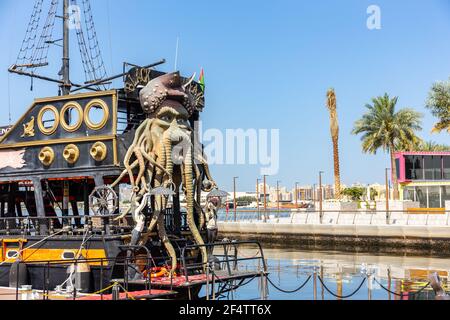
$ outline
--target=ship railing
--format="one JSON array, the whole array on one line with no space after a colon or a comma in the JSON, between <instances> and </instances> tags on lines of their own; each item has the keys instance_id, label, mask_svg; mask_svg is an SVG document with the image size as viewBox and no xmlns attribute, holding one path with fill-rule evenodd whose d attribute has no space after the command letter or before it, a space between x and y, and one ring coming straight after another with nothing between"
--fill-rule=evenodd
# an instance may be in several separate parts
<instances>
[{"instance_id":1,"label":"ship railing","mask_svg":"<svg viewBox=\"0 0 450 320\"><path fill-rule=\"evenodd\" d=\"M28 261L17 261L10 267L15 269L16 279L9 279L14 281L15 295L16 300L19 300L20 296L27 292L20 288L22 286L21 277L23 274L23 266L31 265L35 268L40 266L41 270L32 272L37 276L37 272L41 272L42 278L42 284L33 283L35 287L39 287L40 299L44 300L65 299L75 299L92 296L99 296L102 301L105 294L112 292L112 287L120 283L120 286L127 295L130 287L130 271L135 271L141 273L145 271L147 275L150 275L158 260L164 259L152 257L149 251L145 247L139 246L122 246L123 252L133 251L132 255L125 254L125 255L112 258L75 258L68 260L49 260L26 262ZM95 287L96 292L87 292L81 288L77 280L76 270L85 270L85 265L89 265L90 270L96 268L98 272L95 276L90 275L88 276L99 282L90 284L90 288ZM51 268L67 268L67 279L61 279L60 275L52 277ZM152 296L152 276L143 277L144 290L148 290L148 295ZM69 292L64 290L70 280ZM141 250L145 248L144 253L137 254L137 250ZM112 279L113 274L117 277ZM74 270L73 274L70 270Z\"/></svg>"},{"instance_id":2,"label":"ship railing","mask_svg":"<svg viewBox=\"0 0 450 320\"><path fill-rule=\"evenodd\" d=\"M15 281L14 287L16 300L20 300L20 296L27 293L26 289L21 288L23 281L23 266L34 267L33 274L36 278L40 274L43 283L33 283L34 288L39 288L40 298L44 300L57 299L71 299L75 300L83 297L95 295L103 300L105 294L112 292L112 286L119 284L126 294L136 284L130 276L130 272L141 274L145 271L147 276L139 278L139 286L144 285L144 290L148 290L148 296L152 295L152 274L161 267L166 267L170 269L171 262L170 258L163 256L158 257L152 256L148 248L141 246L120 246L121 254L116 257L91 258L77 257L75 255L68 259L33 261L24 261L18 260L10 266L15 269L16 278L11 280ZM206 274L208 281L212 277L212 281L216 276L216 266L220 266L221 276L238 277L248 270L240 270L240 263L254 262L253 276L257 273L267 271L267 265L261 245L255 241L226 241L218 243L199 245L187 245L181 248L180 255L178 259L179 263L178 276L183 276L188 284L195 275ZM89 277L94 281L89 285L90 291L82 290L77 282L77 275L76 270L86 270L86 265L89 266ZM202 248L212 250L215 259L209 259L207 263L199 262L197 258L192 259L190 255L198 257ZM61 273L53 273L51 268L66 268L67 277L61 277ZM173 280L176 275L172 273L167 276L170 280L169 290L173 290ZM245 252L254 251L251 256L242 254L245 249ZM64 291L64 287L71 283L69 291ZM91 273L94 269L96 273Z\"/></svg>"},{"instance_id":3,"label":"ship railing","mask_svg":"<svg viewBox=\"0 0 450 320\"><path fill-rule=\"evenodd\" d=\"M0 217L0 235L45 236L51 235L58 233L69 235L82 235L86 233L92 234L107 235L120 234L132 230L132 225L114 220L120 215L106 215L104 216L69 216L47 217L34 217L30 216L20 217Z\"/></svg>"},{"instance_id":4,"label":"ship railing","mask_svg":"<svg viewBox=\"0 0 450 320\"><path fill-rule=\"evenodd\" d=\"M229 277L238 276L248 270L242 270L240 264L244 263L246 269L253 264L254 269L250 271L267 272L267 267L266 262L261 244L256 241L227 241L225 238L223 242L210 243L199 245L188 245L181 249L181 269L184 275L186 282L189 282L190 276L206 272L208 278L210 273L214 279L217 268L221 271L221 275ZM208 256L207 262L196 262L189 258L191 256L197 256L196 254L192 255L193 251L199 253L202 249L206 249ZM242 252L252 252L246 255Z\"/></svg>"}]
</instances>

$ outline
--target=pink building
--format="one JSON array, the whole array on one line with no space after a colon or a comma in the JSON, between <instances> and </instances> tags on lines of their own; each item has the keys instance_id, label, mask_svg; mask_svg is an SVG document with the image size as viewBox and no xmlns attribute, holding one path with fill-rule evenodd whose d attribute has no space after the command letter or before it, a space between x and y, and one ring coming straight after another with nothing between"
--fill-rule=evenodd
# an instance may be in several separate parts
<instances>
[{"instance_id":1,"label":"pink building","mask_svg":"<svg viewBox=\"0 0 450 320\"><path fill-rule=\"evenodd\" d=\"M445 201L450 201L450 152L397 152L395 155L396 165L400 191L400 196L402 200L411 200L419 202L421 207L426 208L441 208L445 207Z\"/></svg>"}]
</instances>

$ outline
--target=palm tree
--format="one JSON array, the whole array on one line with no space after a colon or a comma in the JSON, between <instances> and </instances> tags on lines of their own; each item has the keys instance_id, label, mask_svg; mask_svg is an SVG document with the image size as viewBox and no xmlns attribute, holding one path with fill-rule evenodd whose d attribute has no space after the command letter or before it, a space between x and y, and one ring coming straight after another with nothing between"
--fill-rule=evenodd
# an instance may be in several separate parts
<instances>
[{"instance_id":1,"label":"palm tree","mask_svg":"<svg viewBox=\"0 0 450 320\"><path fill-rule=\"evenodd\" d=\"M439 122L433 128L432 132L438 133L446 129L449 134L450 132L450 81L445 82L438 82L433 85L430 91L426 107L431 110L431 113L438 118L439 118Z\"/></svg>"},{"instance_id":2,"label":"palm tree","mask_svg":"<svg viewBox=\"0 0 450 320\"><path fill-rule=\"evenodd\" d=\"M409 141L397 141L395 147L395 151L411 152L416 151L420 151L425 143L420 137L416 136L417 137L413 137L413 139ZM424 151L426 150L421 150Z\"/></svg>"},{"instance_id":3,"label":"palm tree","mask_svg":"<svg viewBox=\"0 0 450 320\"><path fill-rule=\"evenodd\" d=\"M418 140L414 140L406 144L402 142L398 142L395 146L395 150L398 151L403 151L412 152L416 151L435 152L450 151L450 146L442 144L439 144L433 141L425 141L417 137L415 138Z\"/></svg>"},{"instance_id":4,"label":"palm tree","mask_svg":"<svg viewBox=\"0 0 450 320\"><path fill-rule=\"evenodd\" d=\"M367 111L360 120L356 121L352 133L356 135L362 134L361 140L363 152L368 153L376 154L377 150L381 148L390 153L391 164L394 187L394 200L399 198L397 170L395 163L394 153L397 145L409 146L418 139L415 132L421 130L421 114L411 109L402 109L396 112L395 107L399 97L390 98L387 92L384 96L380 96L372 99L372 104L366 104Z\"/></svg>"},{"instance_id":5,"label":"palm tree","mask_svg":"<svg viewBox=\"0 0 450 320\"><path fill-rule=\"evenodd\" d=\"M450 151L450 146L442 144L439 144L433 141L425 141L427 142L423 142L416 151L438 152L445 151Z\"/></svg>"},{"instance_id":6,"label":"palm tree","mask_svg":"<svg viewBox=\"0 0 450 320\"><path fill-rule=\"evenodd\" d=\"M341 194L340 179L340 173L339 150L339 129L337 113L336 97L334 89L329 89L327 93L327 107L329 111L330 117L330 128L332 140L333 148L334 168L335 190L335 195L338 200Z\"/></svg>"}]
</instances>

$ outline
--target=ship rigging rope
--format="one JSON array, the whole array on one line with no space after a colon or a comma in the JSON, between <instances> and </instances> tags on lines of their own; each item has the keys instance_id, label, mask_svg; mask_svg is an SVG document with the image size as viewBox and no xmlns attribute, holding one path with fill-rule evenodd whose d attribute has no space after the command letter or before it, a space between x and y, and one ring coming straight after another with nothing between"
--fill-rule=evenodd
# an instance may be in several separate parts
<instances>
[{"instance_id":1,"label":"ship rigging rope","mask_svg":"<svg viewBox=\"0 0 450 320\"><path fill-rule=\"evenodd\" d=\"M136 298L129 292L119 283L118 282L114 282L113 284L107 287L93 293L83 293L81 297L79 298L85 297L89 297L98 295L111 289L116 286L120 287L124 292L127 296L127 298L131 298L131 300L136 300ZM60 300L61 298L61 296L52 294L43 294L44 297L56 299ZM26 292L28 291L23 291Z\"/></svg>"},{"instance_id":2,"label":"ship rigging rope","mask_svg":"<svg viewBox=\"0 0 450 320\"><path fill-rule=\"evenodd\" d=\"M293 290L289 290L283 289L274 284L274 283L268 276L266 277L268 282L277 290L281 292L290 294L295 293L299 291L304 288L309 281L312 277L312 275L308 275L310 276L305 280L306 281L297 288Z\"/></svg>"},{"instance_id":3,"label":"ship rigging rope","mask_svg":"<svg viewBox=\"0 0 450 320\"><path fill-rule=\"evenodd\" d=\"M28 25L25 36L22 42L21 48L18 55L16 64L21 64L26 62L31 61L34 48L36 43L37 33L39 27L42 10L43 0L36 0L33 9Z\"/></svg>"},{"instance_id":4,"label":"ship rigging rope","mask_svg":"<svg viewBox=\"0 0 450 320\"><path fill-rule=\"evenodd\" d=\"M357 293L361 288L365 282L366 280L366 278L364 278L360 284L357 289L350 294L341 296L341 295L336 294L329 289L325 284L321 277L319 275L318 278L320 282L326 291L333 296L339 299L346 299L351 297Z\"/></svg>"},{"instance_id":5,"label":"ship rigging rope","mask_svg":"<svg viewBox=\"0 0 450 320\"><path fill-rule=\"evenodd\" d=\"M403 297L413 296L417 295L426 289L430 284L430 282L429 282L423 287L415 292L411 293L407 292L407 293L402 292L398 293L390 290L383 285L375 278L374 279L374 280L381 288L390 293L396 296Z\"/></svg>"},{"instance_id":6,"label":"ship rigging rope","mask_svg":"<svg viewBox=\"0 0 450 320\"><path fill-rule=\"evenodd\" d=\"M48 13L46 22L44 26L39 40L32 57L31 64L35 66L37 65L44 64L48 63L48 53L50 45L52 41L53 32L55 23L56 13L58 8L59 0L52 0L50 6ZM32 67L33 72L37 67Z\"/></svg>"},{"instance_id":7,"label":"ship rigging rope","mask_svg":"<svg viewBox=\"0 0 450 320\"><path fill-rule=\"evenodd\" d=\"M76 255L75 256L75 260L76 262L79 258L85 245L93 236L94 235L87 237L89 233L89 229L87 227L84 233L82 243L81 243ZM67 279L60 285L63 286L70 280L71 284L72 288L73 286L73 280L75 279L72 279L73 275L75 272L76 271L75 268L72 268Z\"/></svg>"},{"instance_id":8,"label":"ship rigging rope","mask_svg":"<svg viewBox=\"0 0 450 320\"><path fill-rule=\"evenodd\" d=\"M52 42L53 31L55 23L56 13L58 6L59 0L52 0L48 11L47 18L38 40L38 32L40 24L41 16L43 9L43 0L36 0L26 32L25 36L22 42L21 48L18 55L16 63L16 67L18 70L29 69L33 74L36 68L47 64L48 53L49 47Z\"/></svg>"},{"instance_id":9,"label":"ship rigging rope","mask_svg":"<svg viewBox=\"0 0 450 320\"><path fill-rule=\"evenodd\" d=\"M11 258L9 260L13 259L17 259L24 250L27 250L32 248L35 247L51 238L56 236L61 233L69 231L67 226L59 231L42 239L34 244L28 247L24 248L20 250ZM6 260L2 262L1 261L0 266L6 263Z\"/></svg>"},{"instance_id":10,"label":"ship rigging rope","mask_svg":"<svg viewBox=\"0 0 450 320\"><path fill-rule=\"evenodd\" d=\"M81 0L83 8L83 12L85 31L83 28L80 16L80 21L76 21L76 32L80 53L85 75L86 83L98 81L107 77L107 71L102 56L98 41L94 23L90 1L88 0ZM79 8L76 0L71 0L71 4ZM97 89L101 89L100 86L106 89L106 84L96 86ZM87 41L85 40L87 35Z\"/></svg>"}]
</instances>

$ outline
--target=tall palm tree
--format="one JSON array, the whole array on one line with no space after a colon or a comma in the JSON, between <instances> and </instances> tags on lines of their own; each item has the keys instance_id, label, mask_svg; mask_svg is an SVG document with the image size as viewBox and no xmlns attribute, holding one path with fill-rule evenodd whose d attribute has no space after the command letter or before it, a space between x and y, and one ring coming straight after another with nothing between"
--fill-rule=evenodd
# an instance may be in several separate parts
<instances>
[{"instance_id":1,"label":"tall palm tree","mask_svg":"<svg viewBox=\"0 0 450 320\"><path fill-rule=\"evenodd\" d=\"M327 93L327 107L329 111L330 119L330 128L333 147L334 169L335 191L335 196L338 200L341 196L340 175L339 149L339 127L338 123L337 110L336 95L334 89L329 89Z\"/></svg>"},{"instance_id":2,"label":"tall palm tree","mask_svg":"<svg viewBox=\"0 0 450 320\"><path fill-rule=\"evenodd\" d=\"M408 146L419 139L416 135L416 131L422 130L421 123L422 115L414 110L405 108L396 112L395 108L399 97L390 98L387 92L384 96L380 96L372 99L372 104L366 104L367 111L360 120L356 121L352 133L356 135L362 134L361 140L363 152L368 153L376 154L377 150L381 148L390 153L391 164L394 188L394 199L399 199L397 172L394 155L397 145Z\"/></svg>"}]
</instances>

